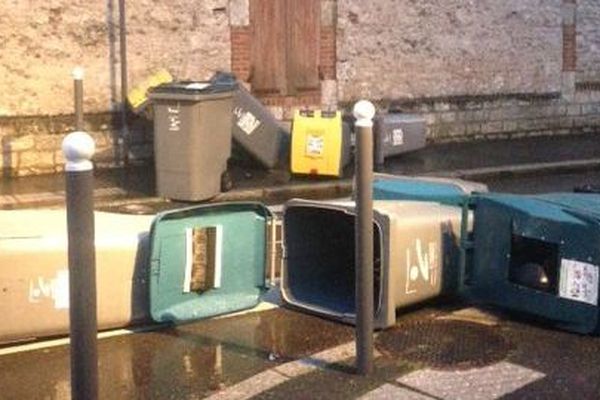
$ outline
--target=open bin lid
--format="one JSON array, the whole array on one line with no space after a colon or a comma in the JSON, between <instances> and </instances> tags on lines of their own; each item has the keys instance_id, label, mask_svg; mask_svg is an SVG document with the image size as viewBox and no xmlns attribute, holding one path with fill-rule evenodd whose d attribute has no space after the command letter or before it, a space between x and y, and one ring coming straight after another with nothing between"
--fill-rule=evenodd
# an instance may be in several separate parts
<instances>
[{"instance_id":1,"label":"open bin lid","mask_svg":"<svg viewBox=\"0 0 600 400\"><path fill-rule=\"evenodd\" d=\"M471 261L464 265L465 293L476 300L542 318L561 328L582 333L592 333L598 330L598 298L600 266L600 195L566 193L531 196L493 193L474 195L470 200L470 206L473 210L473 236L466 241L463 220L463 249L472 253Z\"/></svg>"},{"instance_id":2,"label":"open bin lid","mask_svg":"<svg viewBox=\"0 0 600 400\"><path fill-rule=\"evenodd\" d=\"M264 205L257 203L228 203L206 205L165 212L158 215L153 222L151 233L150 306L152 318L158 322L184 322L234 312L256 306L267 287L265 279L267 261L268 235L267 226L273 215Z\"/></svg>"}]
</instances>

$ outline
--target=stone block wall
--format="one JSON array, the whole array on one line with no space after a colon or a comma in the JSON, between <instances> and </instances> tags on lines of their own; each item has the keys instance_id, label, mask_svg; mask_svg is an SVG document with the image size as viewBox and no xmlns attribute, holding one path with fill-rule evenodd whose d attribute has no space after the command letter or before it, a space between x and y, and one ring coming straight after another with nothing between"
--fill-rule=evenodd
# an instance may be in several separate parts
<instances>
[{"instance_id":1,"label":"stone block wall","mask_svg":"<svg viewBox=\"0 0 600 400\"><path fill-rule=\"evenodd\" d=\"M338 97L347 110L359 98L365 97L378 101L380 112L397 111L416 113L424 116L428 124L429 141L450 141L497 138L507 138L531 135L572 134L600 131L600 84L582 84L582 76L593 76L600 53L600 2L593 0L515 0L503 1L487 0L471 1L449 0L379 0L372 8L357 0L338 0Z\"/></svg>"},{"instance_id":2,"label":"stone block wall","mask_svg":"<svg viewBox=\"0 0 600 400\"><path fill-rule=\"evenodd\" d=\"M348 109L359 97L376 101L380 112L399 110L422 114L428 121L430 141L462 140L547 134L575 134L600 130L600 2L596 0L376 0L321 0L319 52L320 93L264 100L279 118L290 118L288 110L309 104L329 108L337 105ZM64 135L73 130L71 69L79 64L86 69L85 92L86 129L96 138L98 147L97 165L110 165L114 159L116 138L119 132L120 72L117 0L95 2L56 0L34 2L7 0L0 12L0 87L0 159L4 177L60 171L64 167L59 145ZM250 76L251 30L248 11L251 0L183 0L163 1L141 0L127 3L129 86L133 86L160 68L167 68L177 79L206 79L218 70L232 71L243 81ZM138 158L152 160L152 124L143 118L130 119L132 149Z\"/></svg>"},{"instance_id":3,"label":"stone block wall","mask_svg":"<svg viewBox=\"0 0 600 400\"><path fill-rule=\"evenodd\" d=\"M561 86L562 44L561 0L508 0L504 1L490 0L467 1L461 0L380 0L368 3L358 0L338 0L338 74L341 100L349 100L364 96L377 99L411 98L512 93L543 93L559 91Z\"/></svg>"},{"instance_id":4,"label":"stone block wall","mask_svg":"<svg viewBox=\"0 0 600 400\"><path fill-rule=\"evenodd\" d=\"M2 40L0 55L0 86L7 89L0 92L0 116L68 114L72 112L72 84L70 73L76 65L86 69L85 90L85 108L87 112L107 112L119 99L120 84L117 0L95 1L76 1L56 0L35 2L16 0L9 0L0 9L0 36ZM130 87L160 68L165 68L181 79L200 79L208 77L217 69L230 69L229 20L227 0L182 0L162 1L141 0L126 3L128 60Z\"/></svg>"},{"instance_id":5,"label":"stone block wall","mask_svg":"<svg viewBox=\"0 0 600 400\"><path fill-rule=\"evenodd\" d=\"M117 0L94 1L70 0L37 1L7 0L0 9L0 88L0 138L2 149L0 161L5 175L23 175L61 170L60 145L50 149L45 143L59 144L65 134L73 129L73 103L71 71L77 65L85 68L84 93L84 107L90 131L98 140L99 154L95 157L99 165L105 163L112 152L112 141L119 128L119 118L110 114L115 111L120 101L119 18ZM141 0L126 3L129 88L135 85L162 67L179 79L206 79L216 71L230 69L229 0L182 0L162 1ZM136 155L147 156L152 132L136 130L133 140ZM29 153L38 153L37 157Z\"/></svg>"},{"instance_id":6,"label":"stone block wall","mask_svg":"<svg viewBox=\"0 0 600 400\"><path fill-rule=\"evenodd\" d=\"M577 9L576 20L577 39L578 69L577 80L582 83L586 83L595 82L596 84L600 83L600 2L593 0L578 0L576 4Z\"/></svg>"},{"instance_id":7,"label":"stone block wall","mask_svg":"<svg viewBox=\"0 0 600 400\"><path fill-rule=\"evenodd\" d=\"M420 114L426 119L428 127L428 140L437 142L460 141L478 139L507 139L527 136L576 134L597 132L600 125L600 93L580 93L571 101L565 101L559 94L533 95L472 96L458 97L434 98L412 100L402 100L378 103L379 112L402 112Z\"/></svg>"},{"instance_id":8,"label":"stone block wall","mask_svg":"<svg viewBox=\"0 0 600 400\"><path fill-rule=\"evenodd\" d=\"M73 121L71 116L58 115L50 117L18 117L2 118L0 128L3 134L0 140L0 162L2 166L4 176L19 176L52 173L62 171L64 166L64 160L61 148L62 141L67 134L73 131ZM96 153L93 160L97 166L110 166L114 159L114 133L112 127L112 116L109 112L86 115L85 129L92 135L96 145Z\"/></svg>"}]
</instances>

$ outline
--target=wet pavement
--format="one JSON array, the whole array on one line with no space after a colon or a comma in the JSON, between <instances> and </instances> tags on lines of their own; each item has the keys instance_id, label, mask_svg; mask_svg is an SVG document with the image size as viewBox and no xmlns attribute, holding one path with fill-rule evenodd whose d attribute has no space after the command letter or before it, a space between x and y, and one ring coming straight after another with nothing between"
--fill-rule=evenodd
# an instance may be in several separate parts
<instances>
[{"instance_id":1,"label":"wet pavement","mask_svg":"<svg viewBox=\"0 0 600 400\"><path fill-rule=\"evenodd\" d=\"M556 173L558 168L563 172L571 170L596 172L600 170L600 141L593 133L571 136L537 137L509 140L496 140L435 144L414 152L387 159L381 172L416 175L422 174L437 175L457 174L467 179L493 179L507 175L525 175L542 169ZM312 198L324 198L341 197L350 194L353 169L352 163L346 168L342 178L292 176L285 165L275 170L266 170L250 160L238 157L231 160L229 169L233 183L233 189L215 197L212 201L255 200L273 204L281 203L293 197ZM181 207L190 203L169 202L156 197L154 166L150 164L122 169L104 169L95 171L95 195L99 209L115 202L138 204L141 209L143 204L153 204L155 209ZM0 179L0 208L6 209L39 206L59 206L64 204L64 174Z\"/></svg>"},{"instance_id":2,"label":"wet pavement","mask_svg":"<svg viewBox=\"0 0 600 400\"><path fill-rule=\"evenodd\" d=\"M418 174L436 172L444 172L456 170L466 170L516 165L594 159L600 157L600 142L597 135L588 134L572 136L550 136L532 137L509 140L476 141L464 143L448 143L435 146L430 146L416 152L403 155L386 164L384 171L390 173Z\"/></svg>"},{"instance_id":3,"label":"wet pavement","mask_svg":"<svg viewBox=\"0 0 600 400\"><path fill-rule=\"evenodd\" d=\"M594 185L600 188L600 170L583 170L583 171L563 173L540 173L517 176L498 176L487 179L481 179L480 181L487 184L490 190L498 192L505 192L521 194L532 194L546 192L571 192L577 187L581 187L587 185Z\"/></svg>"},{"instance_id":4,"label":"wet pavement","mask_svg":"<svg viewBox=\"0 0 600 400\"><path fill-rule=\"evenodd\" d=\"M230 386L264 371L285 363L353 340L352 328L284 309L259 312L235 317L211 320L149 332L99 340L99 365L100 399L186 399L201 398L219 389ZM0 356L0 391L2 398L19 399L68 399L70 395L69 376L69 346L62 346L40 350Z\"/></svg>"},{"instance_id":5,"label":"wet pavement","mask_svg":"<svg viewBox=\"0 0 600 400\"><path fill-rule=\"evenodd\" d=\"M282 308L103 339L99 343L100 399L249 399L462 399L519 399L523 398L600 399L600 339L558 331L546 326L488 309L481 311L462 304L431 304L423 308L400 312L397 327L380 332L376 338L377 354L374 373L367 378L353 374L354 350L354 328ZM464 144L438 145L388 161L386 172L415 174L552 162L593 159L600 153L600 141L592 135ZM65 345L16 353L0 355L0 399L68 399L70 395L69 372L69 347ZM153 167L138 167L127 170L97 170L98 207L120 212L149 214L164 209L187 205L154 198ZM527 193L572 190L573 186L600 182L600 169L585 167L576 171L518 174L503 171L480 178L493 190ZM64 175L51 176L4 180L0 184L0 194L17 200L11 203L0 203L2 208L61 203ZM247 164L232 167L235 186L232 193L246 191L261 201L259 188L309 186L339 184L340 180L292 178L285 172L268 172ZM315 196L330 197L332 193L313 189ZM280 200L298 193L290 189Z\"/></svg>"},{"instance_id":6,"label":"wet pavement","mask_svg":"<svg viewBox=\"0 0 600 400\"><path fill-rule=\"evenodd\" d=\"M200 322L143 333L106 339L99 341L100 399L250 399L352 399L357 398L474 399L483 398L596 399L600 391L600 339L557 331L530 321L520 321L488 309L483 312L461 305L439 305L399 314L397 327L377 333L375 371L368 378L353 374L353 328L283 308L257 313ZM69 382L69 347L63 346L40 350L0 356L0 392L3 398L26 399L68 399L70 395ZM408 328L419 325L429 328L416 330Z\"/></svg>"}]
</instances>

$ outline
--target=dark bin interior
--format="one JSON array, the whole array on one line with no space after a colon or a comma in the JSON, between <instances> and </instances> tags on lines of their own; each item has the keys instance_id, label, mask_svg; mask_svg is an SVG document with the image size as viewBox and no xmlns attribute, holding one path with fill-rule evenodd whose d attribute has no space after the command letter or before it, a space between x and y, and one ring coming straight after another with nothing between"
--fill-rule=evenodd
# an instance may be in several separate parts
<instances>
[{"instance_id":1,"label":"dark bin interior","mask_svg":"<svg viewBox=\"0 0 600 400\"><path fill-rule=\"evenodd\" d=\"M296 305L312 307L334 314L351 314L355 312L355 238L354 234L355 216L337 209L295 206L285 210L284 229L287 257L286 284L290 301ZM381 268L381 233L374 222L374 295L375 311L380 304Z\"/></svg>"},{"instance_id":2,"label":"dark bin interior","mask_svg":"<svg viewBox=\"0 0 600 400\"><path fill-rule=\"evenodd\" d=\"M518 285L537 290L553 294L558 294L559 248L557 244L513 234L511 242L511 255L509 269L509 281Z\"/></svg>"}]
</instances>

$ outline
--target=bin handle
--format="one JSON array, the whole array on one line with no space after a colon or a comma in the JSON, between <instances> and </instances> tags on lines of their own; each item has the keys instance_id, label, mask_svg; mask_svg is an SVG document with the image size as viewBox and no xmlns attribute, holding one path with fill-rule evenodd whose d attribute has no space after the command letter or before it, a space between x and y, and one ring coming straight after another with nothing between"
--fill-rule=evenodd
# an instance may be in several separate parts
<instances>
[{"instance_id":1,"label":"bin handle","mask_svg":"<svg viewBox=\"0 0 600 400\"><path fill-rule=\"evenodd\" d=\"M268 260L268 279L267 286L275 286L276 276L276 270L278 247L282 245L283 239L277 241L277 231L278 227L282 225L281 220L273 216L268 222L268 251L267 255L269 259ZM283 238L283 231L280 237Z\"/></svg>"},{"instance_id":2,"label":"bin handle","mask_svg":"<svg viewBox=\"0 0 600 400\"><path fill-rule=\"evenodd\" d=\"M467 198L462 205L462 211L460 235L459 241L460 255L458 277L458 289L460 293L467 284L466 280L468 279L467 272L468 254L474 249L474 241L469 238L469 221L470 211L474 210L475 206L475 203L472 198Z\"/></svg>"}]
</instances>

